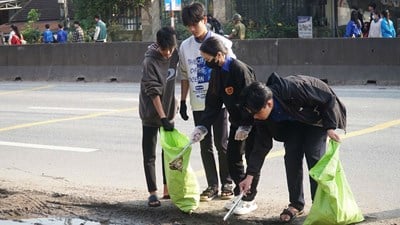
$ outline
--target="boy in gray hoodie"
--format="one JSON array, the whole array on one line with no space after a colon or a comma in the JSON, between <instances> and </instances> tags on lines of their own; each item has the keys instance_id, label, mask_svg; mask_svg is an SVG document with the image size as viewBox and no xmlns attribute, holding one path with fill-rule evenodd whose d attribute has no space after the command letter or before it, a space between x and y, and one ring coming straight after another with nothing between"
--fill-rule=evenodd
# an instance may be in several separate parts
<instances>
[{"instance_id":1,"label":"boy in gray hoodie","mask_svg":"<svg viewBox=\"0 0 400 225\"><path fill-rule=\"evenodd\" d=\"M142 128L143 134L142 141L143 161L148 191L150 195L148 199L148 206L153 207L160 206L160 202L157 196L157 190L155 166L157 135L161 125L167 131L172 131L174 127L173 121L176 110L175 91L176 68L179 60L178 53L176 50L177 44L175 31L170 27L163 27L157 33L157 42L150 45L146 51L143 63L143 75L141 80L139 102L139 112L142 123ZM163 170L164 197L168 197L168 191L165 178L164 169Z\"/></svg>"}]
</instances>

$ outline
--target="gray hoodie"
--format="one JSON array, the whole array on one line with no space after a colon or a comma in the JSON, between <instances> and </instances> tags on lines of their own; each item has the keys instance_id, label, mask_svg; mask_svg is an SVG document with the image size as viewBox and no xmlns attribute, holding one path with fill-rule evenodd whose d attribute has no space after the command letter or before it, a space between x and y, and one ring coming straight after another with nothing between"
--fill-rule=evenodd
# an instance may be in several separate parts
<instances>
[{"instance_id":1,"label":"gray hoodie","mask_svg":"<svg viewBox=\"0 0 400 225\"><path fill-rule=\"evenodd\" d=\"M160 97L165 114L169 120L173 120L176 112L175 88L176 70L179 59L177 50L175 50L173 54L169 59L165 59L157 50L157 44L151 44L145 54L145 57L143 61L143 66L142 77L140 86L139 107L139 112L142 124L146 126L159 127L161 126L160 118L151 100L158 95Z\"/></svg>"}]
</instances>

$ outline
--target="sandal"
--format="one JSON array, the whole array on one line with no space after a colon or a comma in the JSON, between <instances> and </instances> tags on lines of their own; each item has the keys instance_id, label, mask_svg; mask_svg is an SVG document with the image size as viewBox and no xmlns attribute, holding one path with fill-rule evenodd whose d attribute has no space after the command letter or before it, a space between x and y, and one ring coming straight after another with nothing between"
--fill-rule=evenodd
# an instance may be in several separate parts
<instances>
[{"instance_id":1,"label":"sandal","mask_svg":"<svg viewBox=\"0 0 400 225\"><path fill-rule=\"evenodd\" d=\"M224 185L223 186L221 192L221 200L229 200L233 198L234 196L234 194L232 190L232 185L230 184L226 184Z\"/></svg>"},{"instance_id":2,"label":"sandal","mask_svg":"<svg viewBox=\"0 0 400 225\"><path fill-rule=\"evenodd\" d=\"M162 204L161 203L156 195L150 195L148 199L148 206L151 207L158 207Z\"/></svg>"},{"instance_id":3,"label":"sandal","mask_svg":"<svg viewBox=\"0 0 400 225\"><path fill-rule=\"evenodd\" d=\"M280 215L280 219L282 222L289 223L293 221L296 217L302 215L304 211L303 210L299 210L291 206L288 206L290 207L284 209ZM286 220L282 219L282 216L289 216L289 220Z\"/></svg>"}]
</instances>

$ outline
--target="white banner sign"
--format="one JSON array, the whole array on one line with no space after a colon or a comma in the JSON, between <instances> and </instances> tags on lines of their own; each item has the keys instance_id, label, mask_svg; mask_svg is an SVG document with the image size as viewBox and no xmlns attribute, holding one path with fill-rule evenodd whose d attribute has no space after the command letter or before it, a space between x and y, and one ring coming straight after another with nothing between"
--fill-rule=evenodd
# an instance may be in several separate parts
<instances>
[{"instance_id":1,"label":"white banner sign","mask_svg":"<svg viewBox=\"0 0 400 225\"><path fill-rule=\"evenodd\" d=\"M298 34L299 38L311 38L313 37L312 24L312 17L310 16L298 16Z\"/></svg>"},{"instance_id":2,"label":"white banner sign","mask_svg":"<svg viewBox=\"0 0 400 225\"><path fill-rule=\"evenodd\" d=\"M170 11L172 8L172 11L180 11L181 9L181 0L165 0L165 9L166 11Z\"/></svg>"}]
</instances>

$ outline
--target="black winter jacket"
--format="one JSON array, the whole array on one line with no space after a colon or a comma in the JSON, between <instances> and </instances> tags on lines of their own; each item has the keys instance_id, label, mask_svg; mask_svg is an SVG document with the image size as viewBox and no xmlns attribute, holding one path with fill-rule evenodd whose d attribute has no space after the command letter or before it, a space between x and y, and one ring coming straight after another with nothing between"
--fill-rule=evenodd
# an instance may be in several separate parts
<instances>
[{"instance_id":1,"label":"black winter jacket","mask_svg":"<svg viewBox=\"0 0 400 225\"><path fill-rule=\"evenodd\" d=\"M224 105L225 105L229 115L229 120L231 124L239 126L240 125L250 125L254 122L252 116L244 110L240 108L238 102L241 91L247 86L256 80L254 72L251 67L237 59L232 59L229 69L229 72L222 69L221 68L212 70L211 76L205 102L205 109L200 124L208 127L214 123Z\"/></svg>"},{"instance_id":2,"label":"black winter jacket","mask_svg":"<svg viewBox=\"0 0 400 225\"><path fill-rule=\"evenodd\" d=\"M284 110L293 118L297 121L307 124L324 128L325 130L338 128L346 130L346 108L333 91L328 85L317 78L308 76L300 75L290 76L283 78L274 73L272 73L267 82L267 85L271 90L275 99L279 102ZM283 124L267 120L266 121L256 122L257 131L254 147L248 163L247 174L256 175L261 170L265 157L272 147L273 131L277 129L275 127Z\"/></svg>"}]
</instances>

